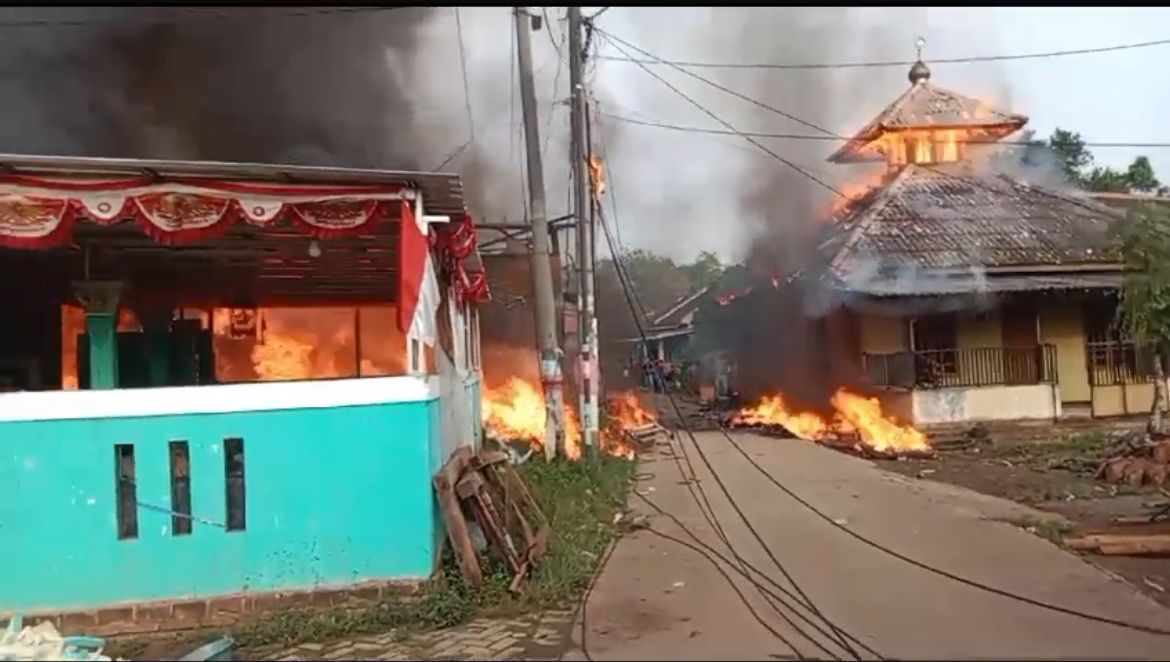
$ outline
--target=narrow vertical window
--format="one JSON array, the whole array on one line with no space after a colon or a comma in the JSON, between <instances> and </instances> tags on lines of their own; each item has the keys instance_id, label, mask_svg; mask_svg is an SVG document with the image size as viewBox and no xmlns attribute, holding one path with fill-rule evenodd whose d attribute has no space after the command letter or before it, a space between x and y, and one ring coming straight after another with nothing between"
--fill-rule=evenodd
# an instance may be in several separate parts
<instances>
[{"instance_id":1,"label":"narrow vertical window","mask_svg":"<svg viewBox=\"0 0 1170 662\"><path fill-rule=\"evenodd\" d=\"M137 503L136 490L136 474L134 446L130 444L116 444L115 449L116 508L117 535L119 540L134 539L138 537Z\"/></svg>"},{"instance_id":2,"label":"narrow vertical window","mask_svg":"<svg viewBox=\"0 0 1170 662\"><path fill-rule=\"evenodd\" d=\"M172 526L172 535L187 535L191 533L193 525L192 518L190 473L190 466L188 445L187 441L173 441L169 442L171 494Z\"/></svg>"},{"instance_id":3,"label":"narrow vertical window","mask_svg":"<svg viewBox=\"0 0 1170 662\"><path fill-rule=\"evenodd\" d=\"M246 498L244 441L240 438L230 438L224 440L226 489L226 530L231 531L241 531L246 529Z\"/></svg>"}]
</instances>

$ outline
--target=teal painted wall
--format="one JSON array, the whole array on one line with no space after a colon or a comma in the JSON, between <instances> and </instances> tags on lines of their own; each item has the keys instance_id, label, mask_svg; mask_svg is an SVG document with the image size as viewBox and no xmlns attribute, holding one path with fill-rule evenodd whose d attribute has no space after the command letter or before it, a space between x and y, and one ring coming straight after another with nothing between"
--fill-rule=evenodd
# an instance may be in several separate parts
<instances>
[{"instance_id":1,"label":"teal painted wall","mask_svg":"<svg viewBox=\"0 0 1170 662\"><path fill-rule=\"evenodd\" d=\"M432 571L440 534L430 478L442 462L438 401L297 410L62 421L0 422L0 612L92 608L117 602L159 600L341 584L373 579L424 578ZM191 535L173 536L170 514L148 509L153 506L171 509L169 441L186 439L190 448L192 516L222 524L227 516L223 439L244 438L247 530L234 532L196 521ZM133 443L135 448L139 533L137 540L117 540L114 444Z\"/></svg>"}]
</instances>

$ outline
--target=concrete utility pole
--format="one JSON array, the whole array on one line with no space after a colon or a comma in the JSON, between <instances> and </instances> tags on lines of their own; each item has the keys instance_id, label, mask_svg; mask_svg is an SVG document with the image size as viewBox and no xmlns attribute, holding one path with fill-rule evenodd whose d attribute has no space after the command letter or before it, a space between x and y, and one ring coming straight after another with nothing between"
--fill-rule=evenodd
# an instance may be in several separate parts
<instances>
[{"instance_id":1,"label":"concrete utility pole","mask_svg":"<svg viewBox=\"0 0 1170 662\"><path fill-rule=\"evenodd\" d=\"M536 333L540 351L540 371L546 406L546 425L544 447L546 458L551 460L559 454L564 454L564 405L561 360L563 355L557 341L556 309L550 255L551 246L546 205L531 52L530 16L526 7L514 7L517 35L517 52L522 112L525 131L532 239L531 270L534 284Z\"/></svg>"},{"instance_id":2,"label":"concrete utility pole","mask_svg":"<svg viewBox=\"0 0 1170 662\"><path fill-rule=\"evenodd\" d=\"M579 278L578 317L579 321L580 365L578 372L583 441L587 452L594 452L597 448L599 421L598 393L600 372L598 368L594 284L594 248L589 179L585 125L587 106L584 82L584 53L582 43L583 22L580 7L568 7L568 37L571 102L570 112L572 173L574 182L575 215L577 223Z\"/></svg>"}]
</instances>

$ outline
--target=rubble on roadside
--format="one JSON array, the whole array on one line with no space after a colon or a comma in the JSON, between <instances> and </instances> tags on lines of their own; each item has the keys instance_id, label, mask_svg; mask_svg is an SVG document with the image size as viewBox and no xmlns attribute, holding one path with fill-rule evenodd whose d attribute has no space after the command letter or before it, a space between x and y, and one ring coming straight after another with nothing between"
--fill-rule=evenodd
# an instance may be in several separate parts
<instances>
[{"instance_id":1,"label":"rubble on roadside","mask_svg":"<svg viewBox=\"0 0 1170 662\"><path fill-rule=\"evenodd\" d=\"M102 638L82 636L63 636L50 621L44 621L35 626L23 626L22 616L13 616L4 632L0 637L0 661L68 660L91 661L108 661L113 659L101 653L106 641Z\"/></svg>"}]
</instances>

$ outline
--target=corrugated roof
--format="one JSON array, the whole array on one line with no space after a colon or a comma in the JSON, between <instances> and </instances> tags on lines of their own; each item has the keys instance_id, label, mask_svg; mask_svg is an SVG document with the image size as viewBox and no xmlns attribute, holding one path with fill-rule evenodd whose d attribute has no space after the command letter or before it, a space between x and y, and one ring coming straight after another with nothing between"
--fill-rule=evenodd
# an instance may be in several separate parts
<instances>
[{"instance_id":1,"label":"corrugated roof","mask_svg":"<svg viewBox=\"0 0 1170 662\"><path fill-rule=\"evenodd\" d=\"M1095 201L1028 184L1002 175L973 175L952 167L907 165L881 189L871 192L851 208L836 226L838 236L824 244L830 255L830 273L842 283L864 279L897 280L896 274L910 270L960 270L998 268L1016 269L1065 267L1070 271L1089 266L1115 265L1120 261L1110 231L1123 214Z\"/></svg>"},{"instance_id":2,"label":"corrugated roof","mask_svg":"<svg viewBox=\"0 0 1170 662\"><path fill-rule=\"evenodd\" d=\"M882 155L863 148L875 139L888 132L962 127L977 130L968 139L1000 138L1021 128L1027 121L1027 117L999 111L978 100L935 86L924 80L916 83L863 128L847 143L829 157L828 161L837 163L882 160Z\"/></svg>"},{"instance_id":3,"label":"corrugated roof","mask_svg":"<svg viewBox=\"0 0 1170 662\"><path fill-rule=\"evenodd\" d=\"M700 299L707 294L710 288L705 287L693 293L685 295L669 308L661 314L650 313L652 326L672 326L682 324L685 317L696 310L701 304Z\"/></svg>"},{"instance_id":4,"label":"corrugated roof","mask_svg":"<svg viewBox=\"0 0 1170 662\"><path fill-rule=\"evenodd\" d=\"M462 181L458 174L403 171L204 161L174 161L51 156L16 154L0 154L0 170L8 174L38 175L83 174L98 176L134 176L147 175L161 179L207 177L283 183L320 184L413 184L422 190L426 213L442 215L457 215L465 211Z\"/></svg>"},{"instance_id":5,"label":"corrugated roof","mask_svg":"<svg viewBox=\"0 0 1170 662\"><path fill-rule=\"evenodd\" d=\"M878 278L846 284L842 289L848 292L878 297L935 296L977 293L995 294L999 293L1115 289L1122 288L1125 274L1117 271L1102 273L1079 273L1012 275L989 275L976 272L957 277L947 277L928 274L907 273L895 278Z\"/></svg>"}]
</instances>

